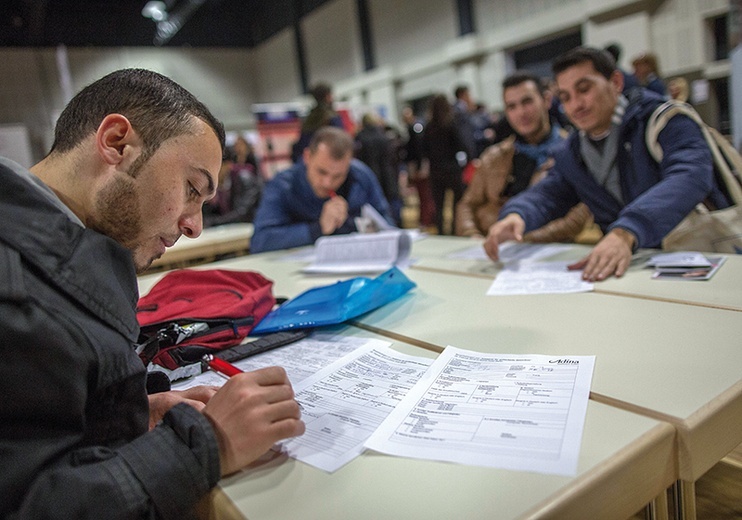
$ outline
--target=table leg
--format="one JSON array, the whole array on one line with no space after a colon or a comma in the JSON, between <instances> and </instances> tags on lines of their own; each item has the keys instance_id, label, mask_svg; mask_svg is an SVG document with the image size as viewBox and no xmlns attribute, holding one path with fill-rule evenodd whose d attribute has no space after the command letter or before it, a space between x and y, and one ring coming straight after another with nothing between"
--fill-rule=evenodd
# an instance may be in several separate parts
<instances>
[{"instance_id":1,"label":"table leg","mask_svg":"<svg viewBox=\"0 0 742 520\"><path fill-rule=\"evenodd\" d=\"M650 502L645 508L645 520L661 520L669 519L669 515L667 491L664 491Z\"/></svg>"},{"instance_id":2,"label":"table leg","mask_svg":"<svg viewBox=\"0 0 742 520\"><path fill-rule=\"evenodd\" d=\"M674 518L677 520L696 520L695 482L691 482L679 480L675 482L672 488L673 492L674 512Z\"/></svg>"}]
</instances>

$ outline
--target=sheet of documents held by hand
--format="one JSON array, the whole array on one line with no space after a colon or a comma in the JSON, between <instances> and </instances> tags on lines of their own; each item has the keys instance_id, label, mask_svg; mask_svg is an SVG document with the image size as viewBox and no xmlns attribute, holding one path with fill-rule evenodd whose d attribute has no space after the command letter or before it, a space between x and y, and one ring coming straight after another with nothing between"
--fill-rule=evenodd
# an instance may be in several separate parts
<instances>
[{"instance_id":1,"label":"sheet of documents held by hand","mask_svg":"<svg viewBox=\"0 0 742 520\"><path fill-rule=\"evenodd\" d=\"M567 266L568 262L544 262L540 263L520 263L512 266L508 266L498 274L488 290L486 295L517 295L540 294L558 294L593 291L594 287L593 283L582 280L582 270L568 271Z\"/></svg>"},{"instance_id":2,"label":"sheet of documents held by hand","mask_svg":"<svg viewBox=\"0 0 742 520\"><path fill-rule=\"evenodd\" d=\"M360 348L298 384L294 385L296 400L302 405L302 418L306 425L306 431L302 436L290 439L279 444L279 448L290 456L308 464L329 472L335 471L363 452L363 443L409 391L431 364L431 359L405 355L388 348L389 343L380 340L368 339L366 345Z\"/></svg>"},{"instance_id":3,"label":"sheet of documents held by hand","mask_svg":"<svg viewBox=\"0 0 742 520\"><path fill-rule=\"evenodd\" d=\"M312 264L306 267L302 271L308 273L363 273L382 272L387 270L393 266L406 267L411 248L411 239L407 232L400 230L393 230L367 234L357 233L346 235L325 236L318 239L315 244L315 258Z\"/></svg>"},{"instance_id":4,"label":"sheet of documents held by hand","mask_svg":"<svg viewBox=\"0 0 742 520\"><path fill-rule=\"evenodd\" d=\"M479 466L531 471L550 474L571 475L576 474L582 434L595 358L591 356L565 356L486 354L463 350L449 346L435 361L428 371L366 442L366 447L387 454L414 458L438 460Z\"/></svg>"}]
</instances>

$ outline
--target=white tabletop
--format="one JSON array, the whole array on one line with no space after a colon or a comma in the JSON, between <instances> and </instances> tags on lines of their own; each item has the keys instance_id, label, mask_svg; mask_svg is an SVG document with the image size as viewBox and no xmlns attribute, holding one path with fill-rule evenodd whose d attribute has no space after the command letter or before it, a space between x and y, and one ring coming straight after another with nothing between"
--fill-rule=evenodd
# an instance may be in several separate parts
<instances>
[{"instance_id":1,"label":"white tabletop","mask_svg":"<svg viewBox=\"0 0 742 520\"><path fill-rule=\"evenodd\" d=\"M635 257L629 270L621 279L611 278L596 284L596 292L684 303L717 308L742 311L742 255L715 255L707 252L707 256L726 256L726 262L709 281L651 280L652 269L643 267L649 256L659 251L653 250L642 250ZM483 240L458 237L428 237L413 244L412 257L418 260L412 268L447 270L478 276L495 278L502 266L488 259L464 259L451 256L481 246ZM592 246L569 244L569 250L544 260L578 260L591 251Z\"/></svg>"},{"instance_id":2,"label":"white tabletop","mask_svg":"<svg viewBox=\"0 0 742 520\"><path fill-rule=\"evenodd\" d=\"M695 442L691 435L680 439L689 455L709 450L702 458L684 459L683 476L693 481L742 441L742 354L740 348L742 321L740 312L596 293L528 296L485 296L489 281L478 278L410 269L407 274L419 287L399 300L360 318L359 322L376 330L393 332L397 337L425 342L442 348L448 345L487 352L565 355L597 355L592 387L595 398L642 413L672 421L679 426L717 437L710 447ZM715 421L723 417L728 429L714 433Z\"/></svg>"},{"instance_id":3,"label":"white tabletop","mask_svg":"<svg viewBox=\"0 0 742 520\"><path fill-rule=\"evenodd\" d=\"M601 293L597 292L565 295L507 296L485 296L490 278L457 271L440 272L420 264L441 260L430 253L421 259L417 248L419 264L405 272L419 286L406 296L358 319L359 324L392 337L439 351L448 344L467 349L505 353L597 355L592 387L594 399L673 423L679 430L680 474L683 479L693 481L742 441L742 356L739 349L742 325L739 311L634 297L630 294ZM303 275L299 270L306 263L280 261L288 252L280 251L219 262L208 267L258 270L276 281L273 294L292 297L307 289L336 281L340 277ZM428 249L451 247L451 239L429 238L418 243ZM702 282L682 282L687 285L699 284L700 298L707 298L701 286L710 292L713 287ZM139 282L145 288L154 281L149 277ZM614 283L631 282L628 277Z\"/></svg>"},{"instance_id":4,"label":"white tabletop","mask_svg":"<svg viewBox=\"0 0 742 520\"><path fill-rule=\"evenodd\" d=\"M676 477L673 446L674 429L667 424L591 401L588 406L577 476L570 477L476 467L429 461L400 458L368 452L331 475L287 457L270 454L259 463L235 476L222 480L219 487L241 514L252 520L299 518L345 519L404 518L408 519L457 518L477 519L539 517L570 518L608 518L625 519L670 485ZM430 356L434 353L395 341L393 347L407 353ZM342 333L368 337L380 337L352 327Z\"/></svg>"}]
</instances>

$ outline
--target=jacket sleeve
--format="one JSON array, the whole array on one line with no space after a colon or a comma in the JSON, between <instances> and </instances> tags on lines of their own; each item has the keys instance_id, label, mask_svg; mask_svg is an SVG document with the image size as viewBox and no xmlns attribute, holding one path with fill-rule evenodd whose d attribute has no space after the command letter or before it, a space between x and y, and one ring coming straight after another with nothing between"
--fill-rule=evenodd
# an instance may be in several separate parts
<instances>
[{"instance_id":1,"label":"jacket sleeve","mask_svg":"<svg viewBox=\"0 0 742 520\"><path fill-rule=\"evenodd\" d=\"M477 227L475 217L476 211L486 203L485 192L485 183L483 177L485 173L480 165L474 175L471 182L465 191L461 199L457 205L455 215L455 231L457 236L472 236L482 234L486 234Z\"/></svg>"},{"instance_id":2,"label":"jacket sleeve","mask_svg":"<svg viewBox=\"0 0 742 520\"><path fill-rule=\"evenodd\" d=\"M275 178L266 184L254 221L254 232L251 239L250 250L254 253L311 245L321 236L321 229L318 220L314 222L292 222L287 200L287 192L289 188L279 178Z\"/></svg>"},{"instance_id":3,"label":"jacket sleeve","mask_svg":"<svg viewBox=\"0 0 742 520\"><path fill-rule=\"evenodd\" d=\"M155 429L114 450L106 447L88 447L70 452L52 466L41 468L19 507L9 518L44 518L48 519L91 518L124 519L148 518L179 519L193 517L196 502L216 484L219 478L218 450L213 432L205 417L188 405L181 403L172 409Z\"/></svg>"},{"instance_id":4,"label":"jacket sleeve","mask_svg":"<svg viewBox=\"0 0 742 520\"><path fill-rule=\"evenodd\" d=\"M511 136L503 142L490 146L481 154L477 170L457 207L456 216L456 235L470 236L478 234L486 235L490 225L497 221L498 215L505 200L501 195L504 190L513 168L514 144L515 136Z\"/></svg>"},{"instance_id":5,"label":"jacket sleeve","mask_svg":"<svg viewBox=\"0 0 742 520\"><path fill-rule=\"evenodd\" d=\"M580 203L575 206L563 217L552 221L539 228L528 233L524 236L524 240L528 242L540 243L561 242L572 242L582 232L585 227L593 222L592 214L587 206L583 203Z\"/></svg>"},{"instance_id":6,"label":"jacket sleeve","mask_svg":"<svg viewBox=\"0 0 742 520\"><path fill-rule=\"evenodd\" d=\"M220 469L217 441L211 425L200 413L184 404L173 408L158 427L146 433L147 407L141 371L128 375L127 359L116 358L124 368L100 364L95 350L89 346L88 336L62 313L48 312L34 302L34 293L24 294L21 285L12 296L0 290L0 309L4 330L1 346L4 361L0 368L0 461L0 518L43 518L47 519L92 518L122 519L151 518L180 519L192 515L194 505L219 479ZM100 387L99 380L107 380L105 374L120 371L121 375L112 386ZM128 347L121 337L121 345L105 345L111 349ZM96 421L96 412L109 415L108 419Z\"/></svg>"},{"instance_id":7,"label":"jacket sleeve","mask_svg":"<svg viewBox=\"0 0 742 520\"><path fill-rule=\"evenodd\" d=\"M546 177L541 181L509 199L500 212L500 220L512 212L521 216L526 224L525 232L529 232L539 228L555 219L565 216L569 210L580 202L577 193L560 172L558 162L548 173Z\"/></svg>"},{"instance_id":8,"label":"jacket sleeve","mask_svg":"<svg viewBox=\"0 0 742 520\"><path fill-rule=\"evenodd\" d=\"M349 233L356 230L353 217L360 215L360 208L367 203L371 205L390 225L394 226L395 224L391 214L390 208L378 180L372 170L362 162L354 159L352 162L351 168L355 170L356 181L351 189L352 191L349 202L349 217L345 224L340 229L336 231L336 234Z\"/></svg>"},{"instance_id":9,"label":"jacket sleeve","mask_svg":"<svg viewBox=\"0 0 742 520\"><path fill-rule=\"evenodd\" d=\"M698 204L702 202L711 191L713 186L713 167L709 149L697 124L685 116L677 115L669 120L665 128L660 132L658 140L663 150L663 158L659 166L661 179L624 207L616 220L609 226L608 230L618 227L626 229L637 236L637 247L656 247L667 234ZM641 147L642 156L634 153L633 174L642 175L642 160L651 161L645 146Z\"/></svg>"},{"instance_id":10,"label":"jacket sleeve","mask_svg":"<svg viewBox=\"0 0 742 520\"><path fill-rule=\"evenodd\" d=\"M390 225L394 226L395 224L394 220L391 215L389 204L384 195L379 184L376 182L370 184L369 202L384 218Z\"/></svg>"}]
</instances>

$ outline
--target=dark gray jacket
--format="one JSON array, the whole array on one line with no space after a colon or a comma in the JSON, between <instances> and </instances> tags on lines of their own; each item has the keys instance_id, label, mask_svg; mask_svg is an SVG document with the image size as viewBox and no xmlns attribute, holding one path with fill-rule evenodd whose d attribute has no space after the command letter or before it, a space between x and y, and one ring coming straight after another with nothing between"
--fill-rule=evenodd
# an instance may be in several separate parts
<instances>
[{"instance_id":1,"label":"dark gray jacket","mask_svg":"<svg viewBox=\"0 0 742 520\"><path fill-rule=\"evenodd\" d=\"M193 504L218 481L220 470L216 440L209 422L191 407L181 404L170 411L160 425L148 433L148 402L145 389L145 368L131 347L139 334L134 308L139 294L130 253L113 240L74 223L13 169L21 167L0 159L0 341L0 518L187 518L193 515Z\"/></svg>"}]
</instances>

